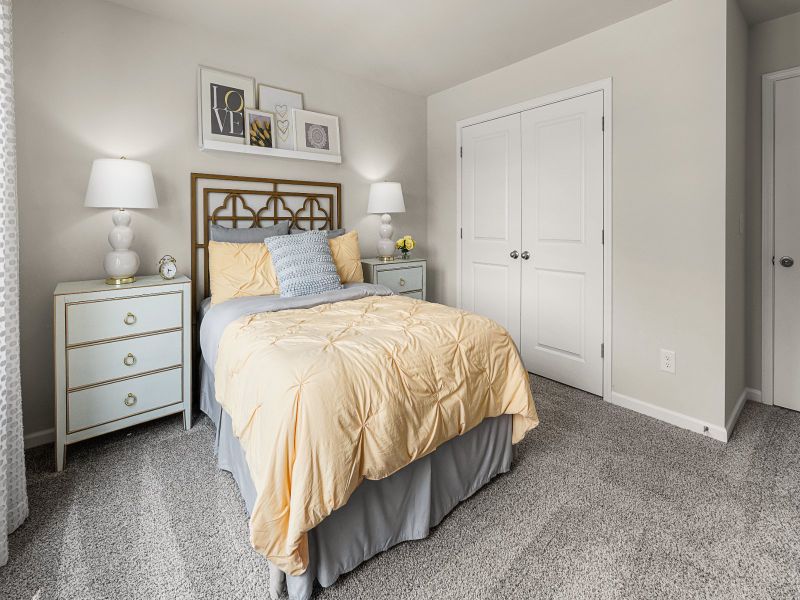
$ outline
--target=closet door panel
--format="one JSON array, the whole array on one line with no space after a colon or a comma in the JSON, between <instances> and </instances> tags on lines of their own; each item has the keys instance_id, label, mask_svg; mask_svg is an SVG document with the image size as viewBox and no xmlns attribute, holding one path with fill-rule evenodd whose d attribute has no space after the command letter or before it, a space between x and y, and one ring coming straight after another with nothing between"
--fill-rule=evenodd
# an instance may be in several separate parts
<instances>
[{"instance_id":1,"label":"closet door panel","mask_svg":"<svg viewBox=\"0 0 800 600\"><path fill-rule=\"evenodd\" d=\"M774 278L774 349L773 384L774 404L800 412L800 315L798 311L798 299L800 295L800 189L800 93L800 77L792 77L775 82L774 117L774 251L775 255Z\"/></svg>"},{"instance_id":2,"label":"closet door panel","mask_svg":"<svg viewBox=\"0 0 800 600\"><path fill-rule=\"evenodd\" d=\"M582 357L584 353L584 327L583 318L585 306L584 293L585 278L583 274L541 269L534 272L538 280L534 284L538 291L536 321L539 346L555 353L560 353L570 357Z\"/></svg>"},{"instance_id":3,"label":"closet door panel","mask_svg":"<svg viewBox=\"0 0 800 600\"><path fill-rule=\"evenodd\" d=\"M521 184L520 161L520 114L465 127L462 131L462 217L461 306L465 309L491 318L507 329L519 347L520 340L520 260L511 257L514 250L519 257L521 232L520 215L520 188Z\"/></svg>"},{"instance_id":4,"label":"closet door panel","mask_svg":"<svg viewBox=\"0 0 800 600\"><path fill-rule=\"evenodd\" d=\"M529 259L521 261L521 354L529 371L596 394L602 394L603 282L602 230L603 226L603 137L602 128L603 104L602 91L523 112L522 117L522 247Z\"/></svg>"}]
</instances>

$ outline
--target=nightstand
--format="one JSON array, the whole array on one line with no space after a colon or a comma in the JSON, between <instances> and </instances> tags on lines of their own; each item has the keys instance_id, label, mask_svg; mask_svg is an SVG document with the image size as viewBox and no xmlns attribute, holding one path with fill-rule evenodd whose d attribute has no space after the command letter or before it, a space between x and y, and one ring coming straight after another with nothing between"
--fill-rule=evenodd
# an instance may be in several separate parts
<instances>
[{"instance_id":1,"label":"nightstand","mask_svg":"<svg viewBox=\"0 0 800 600\"><path fill-rule=\"evenodd\" d=\"M426 259L397 259L388 262L372 258L374 259L362 259L362 265L365 282L385 285L397 293L422 300L426 299Z\"/></svg>"},{"instance_id":2,"label":"nightstand","mask_svg":"<svg viewBox=\"0 0 800 600\"><path fill-rule=\"evenodd\" d=\"M56 469L63 470L66 445L171 414L183 412L185 430L191 427L191 288L189 278L182 276L167 281L157 275L140 277L134 283L116 286L108 285L102 280L60 283L54 291L54 346L56 434Z\"/></svg>"}]
</instances>

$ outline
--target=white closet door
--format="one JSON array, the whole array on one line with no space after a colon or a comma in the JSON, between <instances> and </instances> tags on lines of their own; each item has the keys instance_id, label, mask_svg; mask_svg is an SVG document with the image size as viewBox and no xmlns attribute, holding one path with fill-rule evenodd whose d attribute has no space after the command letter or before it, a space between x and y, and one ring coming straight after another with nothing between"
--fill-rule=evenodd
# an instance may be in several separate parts
<instances>
[{"instance_id":1,"label":"white closet door","mask_svg":"<svg viewBox=\"0 0 800 600\"><path fill-rule=\"evenodd\" d=\"M775 125L774 130L774 249L775 255L774 284L774 404L795 410L800 410L800 317L797 310L800 303L800 209L800 76L780 80L775 83L774 110Z\"/></svg>"},{"instance_id":2,"label":"white closet door","mask_svg":"<svg viewBox=\"0 0 800 600\"><path fill-rule=\"evenodd\" d=\"M601 352L603 337L603 257L602 240L603 218L603 93L598 92L559 102L522 113L522 242L521 278L522 302L521 353L527 369L532 372L602 396L603 374Z\"/></svg>"},{"instance_id":3,"label":"white closet door","mask_svg":"<svg viewBox=\"0 0 800 600\"><path fill-rule=\"evenodd\" d=\"M519 259L520 243L520 114L465 127L462 131L462 216L461 305L464 309L489 317L507 329L518 346L520 342L520 270Z\"/></svg>"}]
</instances>

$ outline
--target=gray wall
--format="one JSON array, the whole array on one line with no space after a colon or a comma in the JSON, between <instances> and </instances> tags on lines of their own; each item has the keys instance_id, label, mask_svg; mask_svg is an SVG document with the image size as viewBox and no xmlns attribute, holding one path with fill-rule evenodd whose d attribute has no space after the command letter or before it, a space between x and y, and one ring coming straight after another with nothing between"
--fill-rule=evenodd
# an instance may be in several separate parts
<instances>
[{"instance_id":1,"label":"gray wall","mask_svg":"<svg viewBox=\"0 0 800 600\"><path fill-rule=\"evenodd\" d=\"M761 390L761 328L761 259L762 227L761 168L762 132L761 121L762 115L761 78L763 74L800 66L800 12L750 27L747 94L747 316L747 386Z\"/></svg>"},{"instance_id":2,"label":"gray wall","mask_svg":"<svg viewBox=\"0 0 800 600\"><path fill-rule=\"evenodd\" d=\"M740 221L745 215L746 184L745 171L747 72L747 53L748 31L747 25L736 0L727 0L726 79L726 312L725 349L726 371L725 414L726 424L733 413L737 403L745 389L746 353L745 337L746 333L746 290L745 286L746 274L745 237L740 228Z\"/></svg>"},{"instance_id":3,"label":"gray wall","mask_svg":"<svg viewBox=\"0 0 800 600\"><path fill-rule=\"evenodd\" d=\"M155 210L134 212L133 225L143 273L155 273L157 258L167 253L176 256L181 272L187 273L189 262L189 174L193 171L342 182L344 226L359 230L363 252L374 255L378 217L365 215L369 182L386 178L403 182L408 213L395 216L396 233L413 233L425 252L426 104L425 99L341 74L297 63L264 40L245 41L159 19L99 0L26 0L14 4L14 30L21 241L21 314L24 423L27 435L53 426L52 293L57 282L103 277L102 258L108 249L106 237L111 225L111 210L86 209L82 205L92 159L122 155L152 163L160 206ZM342 166L311 162L202 151L197 148L196 70L199 63L251 75L258 81L304 92L307 108L339 115L344 159Z\"/></svg>"},{"instance_id":4,"label":"gray wall","mask_svg":"<svg viewBox=\"0 0 800 600\"><path fill-rule=\"evenodd\" d=\"M432 96L428 100L428 236L437 246L429 264L432 299L454 305L456 298L456 121L587 82L613 77L613 211L613 391L719 426L724 425L725 363L725 172L726 0L674 0L655 9ZM673 375L659 371L659 347L676 350L677 373Z\"/></svg>"}]
</instances>

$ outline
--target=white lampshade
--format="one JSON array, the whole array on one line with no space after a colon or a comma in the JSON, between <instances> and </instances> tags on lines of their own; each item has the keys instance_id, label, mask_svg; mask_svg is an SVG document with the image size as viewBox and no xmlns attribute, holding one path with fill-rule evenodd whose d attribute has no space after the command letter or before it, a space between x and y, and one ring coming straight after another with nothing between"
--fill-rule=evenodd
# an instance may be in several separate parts
<instances>
[{"instance_id":1,"label":"white lampshade","mask_svg":"<svg viewBox=\"0 0 800 600\"><path fill-rule=\"evenodd\" d=\"M368 205L368 212L380 214L385 213L404 213L405 209L402 191L401 184L397 182L378 182L371 184L370 189Z\"/></svg>"},{"instance_id":2,"label":"white lampshade","mask_svg":"<svg viewBox=\"0 0 800 600\"><path fill-rule=\"evenodd\" d=\"M85 207L108 208L157 208L158 204L150 165L139 161L123 159L96 159L93 163L84 203Z\"/></svg>"}]
</instances>

